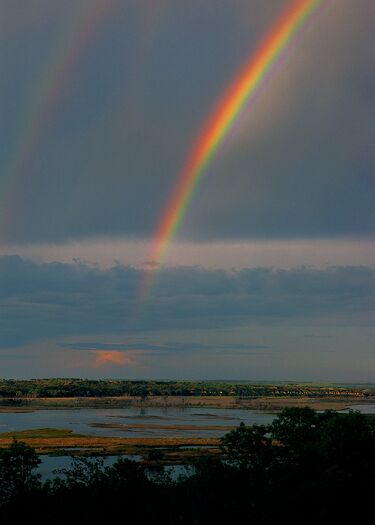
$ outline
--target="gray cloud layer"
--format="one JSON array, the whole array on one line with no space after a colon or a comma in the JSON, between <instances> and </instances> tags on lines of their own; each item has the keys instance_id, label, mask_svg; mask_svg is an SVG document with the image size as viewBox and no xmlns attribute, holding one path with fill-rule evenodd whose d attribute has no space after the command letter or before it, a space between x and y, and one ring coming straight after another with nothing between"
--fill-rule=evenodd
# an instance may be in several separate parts
<instances>
[{"instance_id":1,"label":"gray cloud layer","mask_svg":"<svg viewBox=\"0 0 375 525\"><path fill-rule=\"evenodd\" d=\"M137 310L137 293L142 272L133 268L119 265L105 271L84 264L36 263L13 256L0 257L0 345L4 348L21 346L39 339L84 336L88 341L97 336L136 334L151 330L202 329L214 330L219 328L252 325L318 323L323 324L372 325L374 320L375 300L375 269L367 267L334 267L323 270L304 268L277 270L262 268L230 272L194 267L165 268L160 274L153 296L141 309L138 317L133 316Z\"/></svg>"},{"instance_id":2,"label":"gray cloud layer","mask_svg":"<svg viewBox=\"0 0 375 525\"><path fill-rule=\"evenodd\" d=\"M44 121L38 115L38 99L43 104L44 81L59 71L58 51L78 2L42 0L17 3L2 0L0 67L3 72L0 126L2 165L0 220L1 238L11 242L73 239L87 236L124 234L133 237L150 237L190 144L216 98L288 2L192 0L188 2L145 0L118 2L77 55L54 110ZM205 176L180 235L194 239L355 235L371 235L375 228L374 202L375 74L373 62L375 10L373 0L341 0L326 8L293 49L288 62L273 80L229 140L221 156ZM40 139L20 170L13 174L11 167L20 152L30 123L43 123Z\"/></svg>"},{"instance_id":3,"label":"gray cloud layer","mask_svg":"<svg viewBox=\"0 0 375 525\"><path fill-rule=\"evenodd\" d=\"M233 356L238 354L251 355L260 353L264 355L264 351L270 349L270 345L256 344L241 344L237 343L225 344L209 344L174 341L166 343L155 344L151 344L144 341L133 341L126 343L118 344L90 342L60 343L60 347L73 350L94 351L113 351L118 352L141 351L142 356L155 355L172 355L178 353L204 352L208 354L211 350L216 353L227 353Z\"/></svg>"}]
</instances>

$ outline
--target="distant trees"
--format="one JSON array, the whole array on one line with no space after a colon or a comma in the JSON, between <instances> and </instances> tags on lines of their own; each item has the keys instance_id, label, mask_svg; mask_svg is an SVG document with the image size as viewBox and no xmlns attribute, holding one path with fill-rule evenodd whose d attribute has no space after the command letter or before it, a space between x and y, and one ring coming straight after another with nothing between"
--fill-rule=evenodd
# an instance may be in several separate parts
<instances>
[{"instance_id":1,"label":"distant trees","mask_svg":"<svg viewBox=\"0 0 375 525\"><path fill-rule=\"evenodd\" d=\"M131 396L143 397L150 396L234 396L239 399L243 399L266 396L276 397L291 396L307 396L311 397L332 396L362 396L361 390L356 388L322 386L290 384L263 384L205 381L152 381L140 380L136 381L120 380L92 380L76 378L67 378L61 379L54 379L11 380L0 379L0 397L9 398L27 397L31 398L45 397L49 398L60 397L96 397Z\"/></svg>"}]
</instances>

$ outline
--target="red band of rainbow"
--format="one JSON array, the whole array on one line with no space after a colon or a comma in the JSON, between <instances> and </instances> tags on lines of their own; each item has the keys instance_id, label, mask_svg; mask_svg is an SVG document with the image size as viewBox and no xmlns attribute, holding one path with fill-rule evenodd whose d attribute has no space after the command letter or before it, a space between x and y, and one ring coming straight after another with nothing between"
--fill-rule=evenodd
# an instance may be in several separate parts
<instances>
[{"instance_id":1,"label":"red band of rainbow","mask_svg":"<svg viewBox=\"0 0 375 525\"><path fill-rule=\"evenodd\" d=\"M296 0L288 10L284 12L263 40L257 50L252 54L240 73L234 79L219 101L198 135L194 146L188 155L182 170L172 191L156 231L149 259L161 263L166 259L168 249L184 218L200 179L216 154L225 137L233 127L243 109L252 101L272 67L282 56L299 31L303 28L307 21L316 10L323 0ZM157 271L151 269L145 273L140 292L140 302L144 301L150 293Z\"/></svg>"}]
</instances>

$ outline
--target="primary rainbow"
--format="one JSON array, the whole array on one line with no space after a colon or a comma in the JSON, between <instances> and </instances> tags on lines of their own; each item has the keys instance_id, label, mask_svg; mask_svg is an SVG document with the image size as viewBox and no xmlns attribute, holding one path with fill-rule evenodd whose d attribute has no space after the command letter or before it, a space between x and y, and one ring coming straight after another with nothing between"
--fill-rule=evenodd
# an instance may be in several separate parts
<instances>
[{"instance_id":1,"label":"primary rainbow","mask_svg":"<svg viewBox=\"0 0 375 525\"><path fill-rule=\"evenodd\" d=\"M284 12L239 73L234 79L217 104L202 128L176 182L156 231L149 259L160 264L165 260L168 248L182 222L200 179L213 159L224 139L233 127L241 112L253 99L273 67L281 58L290 44L316 10L323 0L296 0L289 9ZM150 293L155 278L156 270L147 270L140 289L140 301L143 302Z\"/></svg>"}]
</instances>

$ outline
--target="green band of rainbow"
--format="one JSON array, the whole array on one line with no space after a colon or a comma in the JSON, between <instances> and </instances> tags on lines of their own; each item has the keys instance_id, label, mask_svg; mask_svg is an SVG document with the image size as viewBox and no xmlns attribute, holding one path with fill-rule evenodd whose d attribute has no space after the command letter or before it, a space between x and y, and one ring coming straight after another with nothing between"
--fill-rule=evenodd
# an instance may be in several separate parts
<instances>
[{"instance_id":1,"label":"green band of rainbow","mask_svg":"<svg viewBox=\"0 0 375 525\"><path fill-rule=\"evenodd\" d=\"M303 28L307 21L316 10L323 0L296 0L288 10L282 14L275 25L263 40L257 50L252 54L239 75L234 78L229 87L217 104L211 115L206 121L198 136L173 189L155 234L149 259L161 263L165 260L169 246L181 224L191 201L200 179L215 156L224 139L233 127L241 112L253 99L273 66L282 56L299 31ZM151 270L146 272L141 286L140 301L144 301L150 293L156 272Z\"/></svg>"}]
</instances>

